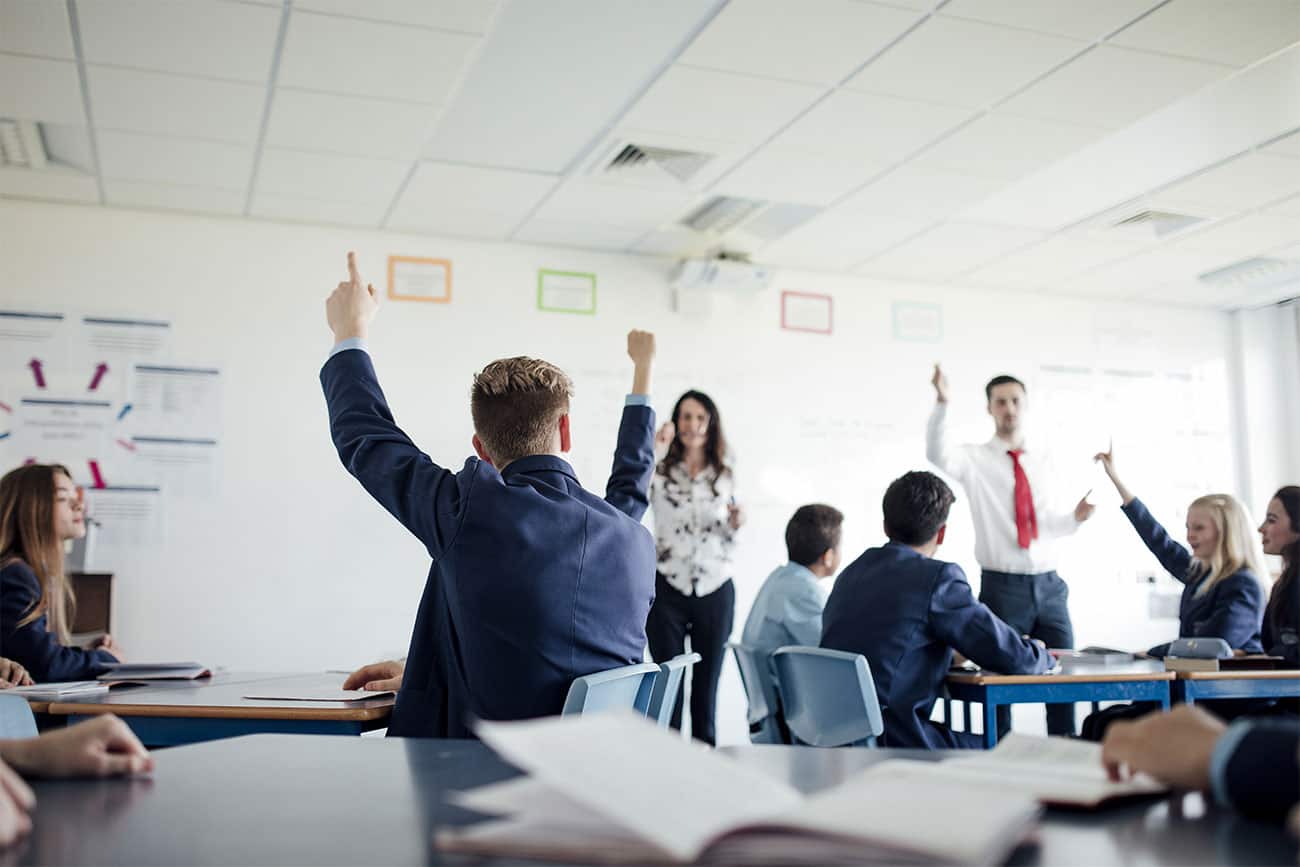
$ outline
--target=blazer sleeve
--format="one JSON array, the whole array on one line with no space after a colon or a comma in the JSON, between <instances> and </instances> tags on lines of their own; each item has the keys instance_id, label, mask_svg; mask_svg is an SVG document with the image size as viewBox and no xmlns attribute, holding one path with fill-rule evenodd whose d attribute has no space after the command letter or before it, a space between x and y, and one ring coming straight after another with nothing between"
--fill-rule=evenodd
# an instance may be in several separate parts
<instances>
[{"instance_id":1,"label":"blazer sleeve","mask_svg":"<svg viewBox=\"0 0 1300 867\"><path fill-rule=\"evenodd\" d=\"M463 480L431 461L396 424L378 382L369 354L359 348L337 352L323 366L320 377L328 409L332 439L344 466L378 502L422 542L436 561L452 543L460 524L463 482L467 493L477 467L463 474Z\"/></svg>"},{"instance_id":2,"label":"blazer sleeve","mask_svg":"<svg viewBox=\"0 0 1300 867\"><path fill-rule=\"evenodd\" d=\"M1242 720L1229 729L1228 735L1238 735L1219 774L1214 781L1215 793L1219 800L1244 814L1279 820L1300 801L1300 720L1283 718L1250 721ZM1238 725L1244 727L1244 733L1233 732Z\"/></svg>"},{"instance_id":3,"label":"blazer sleeve","mask_svg":"<svg viewBox=\"0 0 1300 867\"><path fill-rule=\"evenodd\" d=\"M107 665L119 661L105 650L86 650L62 645L48 629L46 615L21 626L17 625L38 603L41 593L39 582L34 572L25 563L12 563L0 571L0 654L24 666L35 682L50 682L92 679L107 669Z\"/></svg>"},{"instance_id":4,"label":"blazer sleeve","mask_svg":"<svg viewBox=\"0 0 1300 867\"><path fill-rule=\"evenodd\" d=\"M1037 644L1023 637L976 599L960 567L951 563L944 563L931 594L928 617L935 636L984 668L1007 674L1031 674L1044 672L1052 666L1050 654Z\"/></svg>"},{"instance_id":5,"label":"blazer sleeve","mask_svg":"<svg viewBox=\"0 0 1300 867\"><path fill-rule=\"evenodd\" d=\"M649 507L649 491L655 465L654 440L655 415L651 406L631 405L624 408L618 434L612 469L606 488L606 501L635 520L640 521Z\"/></svg>"},{"instance_id":6,"label":"blazer sleeve","mask_svg":"<svg viewBox=\"0 0 1300 867\"><path fill-rule=\"evenodd\" d=\"M1224 639L1232 649L1241 649L1251 653L1263 652L1260 635L1264 603L1263 590L1250 572L1239 572L1220 581L1210 592L1215 594L1214 607L1209 617L1196 623L1192 634L1185 637L1216 637Z\"/></svg>"},{"instance_id":7,"label":"blazer sleeve","mask_svg":"<svg viewBox=\"0 0 1300 867\"><path fill-rule=\"evenodd\" d=\"M1151 514L1139 499L1135 498L1129 504L1121 507L1142 540L1169 574L1185 584L1188 579L1188 572L1192 559L1190 552L1170 537L1166 530Z\"/></svg>"}]
</instances>

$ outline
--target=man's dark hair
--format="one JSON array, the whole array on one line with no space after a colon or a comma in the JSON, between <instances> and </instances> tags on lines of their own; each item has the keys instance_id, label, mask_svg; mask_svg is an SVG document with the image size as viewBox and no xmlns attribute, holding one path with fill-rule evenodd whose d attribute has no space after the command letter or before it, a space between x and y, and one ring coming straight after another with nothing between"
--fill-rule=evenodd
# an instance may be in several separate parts
<instances>
[{"instance_id":1,"label":"man's dark hair","mask_svg":"<svg viewBox=\"0 0 1300 867\"><path fill-rule=\"evenodd\" d=\"M799 507L788 523L785 534L787 548L790 561L806 567L814 563L828 550L840 546L843 515L837 508L823 504L811 504Z\"/></svg>"},{"instance_id":2,"label":"man's dark hair","mask_svg":"<svg viewBox=\"0 0 1300 867\"><path fill-rule=\"evenodd\" d=\"M985 389L986 393L986 400L991 401L992 392L995 387L1001 385L1012 384L1019 385L1026 394L1027 389L1022 381L1010 375L1003 374L996 376L988 382Z\"/></svg>"},{"instance_id":3,"label":"man's dark hair","mask_svg":"<svg viewBox=\"0 0 1300 867\"><path fill-rule=\"evenodd\" d=\"M890 540L912 546L924 544L934 537L947 520L950 507L955 499L952 491L944 481L934 474L924 471L913 471L907 473L890 484L883 498L883 507L885 530Z\"/></svg>"}]
</instances>

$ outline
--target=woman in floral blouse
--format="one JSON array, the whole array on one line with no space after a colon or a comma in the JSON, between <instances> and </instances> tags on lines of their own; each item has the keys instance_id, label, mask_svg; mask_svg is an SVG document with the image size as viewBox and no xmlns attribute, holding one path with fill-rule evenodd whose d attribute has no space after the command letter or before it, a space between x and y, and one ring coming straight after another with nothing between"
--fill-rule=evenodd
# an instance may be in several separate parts
<instances>
[{"instance_id":1,"label":"woman in floral blouse","mask_svg":"<svg viewBox=\"0 0 1300 867\"><path fill-rule=\"evenodd\" d=\"M692 650L701 654L702 661L693 668L691 695L692 736L711 744L716 743L715 720L716 692L726 644L734 623L733 555L736 532L744 522L744 511L736 504L733 473L727 461L727 448L717 407L706 394L689 390L676 401L671 420L656 433L657 466L651 494L658 554L656 598L648 617L647 634L653 659L661 662L683 652L685 635L690 634ZM681 728L680 702L673 715L672 726Z\"/></svg>"}]
</instances>

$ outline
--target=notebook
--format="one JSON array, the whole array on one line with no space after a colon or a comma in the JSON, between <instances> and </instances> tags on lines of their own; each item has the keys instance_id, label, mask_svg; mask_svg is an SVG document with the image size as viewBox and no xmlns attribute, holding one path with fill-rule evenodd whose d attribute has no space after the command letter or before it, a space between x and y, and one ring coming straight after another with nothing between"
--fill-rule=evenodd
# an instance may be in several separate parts
<instances>
[{"instance_id":1,"label":"notebook","mask_svg":"<svg viewBox=\"0 0 1300 867\"><path fill-rule=\"evenodd\" d=\"M110 684L99 681L73 681L69 682L47 683L12 688L4 690L4 694L20 695L30 700L41 701L53 701L61 699L101 694L107 694Z\"/></svg>"},{"instance_id":2,"label":"notebook","mask_svg":"<svg viewBox=\"0 0 1300 867\"><path fill-rule=\"evenodd\" d=\"M811 797L738 760L690 743L634 714L606 713L520 722L478 724L475 733L504 758L531 775L451 795L452 803L498 817L469 827L439 829L433 845L443 852L608 864L722 863L740 865L873 863L892 864L1001 864L1033 827L1040 810L1035 798L1006 786L971 785L963 776L944 782L909 772L917 762L887 761ZM961 822L935 822L935 816L961 816Z\"/></svg>"},{"instance_id":3,"label":"notebook","mask_svg":"<svg viewBox=\"0 0 1300 867\"><path fill-rule=\"evenodd\" d=\"M390 691L341 690L319 689L318 690L288 691L271 691L260 694L250 694L242 697L251 700L321 702L351 702L392 697L395 693Z\"/></svg>"},{"instance_id":4,"label":"notebook","mask_svg":"<svg viewBox=\"0 0 1300 867\"><path fill-rule=\"evenodd\" d=\"M175 680L186 680L212 676L211 670L206 666L196 662L175 662L171 663L145 663L139 664L113 663L106 666L108 670L97 678L101 681L109 682L124 681Z\"/></svg>"},{"instance_id":5,"label":"notebook","mask_svg":"<svg viewBox=\"0 0 1300 867\"><path fill-rule=\"evenodd\" d=\"M1164 657L1164 666L1166 670L1184 672L1207 671L1247 671L1274 670L1282 668L1286 662L1285 657L1260 654L1247 655L1222 658Z\"/></svg>"}]
</instances>

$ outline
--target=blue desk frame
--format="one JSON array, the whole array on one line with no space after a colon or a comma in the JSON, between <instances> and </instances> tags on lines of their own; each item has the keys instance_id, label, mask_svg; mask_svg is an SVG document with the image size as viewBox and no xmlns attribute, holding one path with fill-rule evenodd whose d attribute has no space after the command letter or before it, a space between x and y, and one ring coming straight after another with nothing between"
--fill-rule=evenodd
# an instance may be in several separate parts
<instances>
[{"instance_id":1,"label":"blue desk frame","mask_svg":"<svg viewBox=\"0 0 1300 867\"><path fill-rule=\"evenodd\" d=\"M947 684L948 698L968 703L983 704L984 738L986 748L993 748L998 741L996 711L998 707L1021 703L1039 704L1112 701L1152 702L1167 710L1171 703L1171 680L1149 680L1063 681L1056 675L1044 675L1029 683L961 683L948 679ZM952 718L950 701L945 716L951 725Z\"/></svg>"},{"instance_id":2,"label":"blue desk frame","mask_svg":"<svg viewBox=\"0 0 1300 867\"><path fill-rule=\"evenodd\" d=\"M388 717L365 721L282 719L216 718L189 716L124 716L120 717L146 746L151 748L183 745L255 734L305 734L358 736L365 732L386 727L388 723ZM93 719L96 715L68 715L64 718L69 725Z\"/></svg>"},{"instance_id":3,"label":"blue desk frame","mask_svg":"<svg viewBox=\"0 0 1300 867\"><path fill-rule=\"evenodd\" d=\"M1254 677L1199 679L1180 677L1173 682L1173 700L1178 703L1194 704L1197 700L1214 699L1285 698L1300 697L1300 671L1293 677Z\"/></svg>"}]
</instances>

